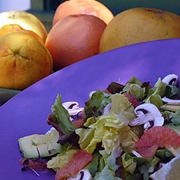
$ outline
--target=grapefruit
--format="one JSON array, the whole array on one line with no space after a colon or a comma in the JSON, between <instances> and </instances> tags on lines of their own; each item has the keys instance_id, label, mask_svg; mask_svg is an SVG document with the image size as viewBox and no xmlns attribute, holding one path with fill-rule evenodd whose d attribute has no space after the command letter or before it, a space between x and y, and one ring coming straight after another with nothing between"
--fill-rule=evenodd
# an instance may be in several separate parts
<instances>
[{"instance_id":1,"label":"grapefruit","mask_svg":"<svg viewBox=\"0 0 180 180\"><path fill-rule=\"evenodd\" d=\"M1 27L3 28L0 28L0 38L3 36L13 32L22 32L27 33L33 36L41 42L44 43L41 37L33 31L31 30L26 30L22 28L22 27L17 24L7 24Z\"/></svg>"},{"instance_id":2,"label":"grapefruit","mask_svg":"<svg viewBox=\"0 0 180 180\"><path fill-rule=\"evenodd\" d=\"M0 24L0 28L7 24L17 24L23 28L23 29L30 30L34 32L41 37L44 43L47 36L47 32L45 27L39 18L38 18L34 15L30 13L25 11L20 11L20 10L18 11L9 11L0 13L0 20L1 18Z\"/></svg>"},{"instance_id":3,"label":"grapefruit","mask_svg":"<svg viewBox=\"0 0 180 180\"><path fill-rule=\"evenodd\" d=\"M48 50L43 43L30 34L23 32L13 32L0 37L0 76L0 87L5 88L13 89L22 90L26 88L41 79L51 74L53 65L52 57Z\"/></svg>"},{"instance_id":4,"label":"grapefruit","mask_svg":"<svg viewBox=\"0 0 180 180\"><path fill-rule=\"evenodd\" d=\"M47 37L45 44L46 46L49 50L53 58L54 65L54 69L55 71L65 67L79 61L92 56L98 54L99 48L100 39L103 32L106 26L105 22L95 16L83 14L78 14L80 15L71 15L67 16L60 21L54 26L52 28L48 34Z\"/></svg>"},{"instance_id":5,"label":"grapefruit","mask_svg":"<svg viewBox=\"0 0 180 180\"><path fill-rule=\"evenodd\" d=\"M78 150L73 156L71 160L62 168L56 173L55 179L58 180L67 179L71 177L73 177L81 170L90 162L91 162L92 158L92 155L83 150Z\"/></svg>"},{"instance_id":6,"label":"grapefruit","mask_svg":"<svg viewBox=\"0 0 180 180\"><path fill-rule=\"evenodd\" d=\"M120 47L138 43L164 39L175 38L179 38L180 36L180 16L179 16L175 14L164 10L149 8L133 8L124 11L116 15L107 26L104 31L101 38L99 52L105 52Z\"/></svg>"},{"instance_id":7,"label":"grapefruit","mask_svg":"<svg viewBox=\"0 0 180 180\"><path fill-rule=\"evenodd\" d=\"M145 158L152 158L156 152L157 149L160 148L164 148L168 149L175 148L180 148L180 136L173 130L167 127L163 126L155 126L157 127L153 127L148 130L145 131L145 132L137 142L135 146L136 147L136 151Z\"/></svg>"},{"instance_id":8,"label":"grapefruit","mask_svg":"<svg viewBox=\"0 0 180 180\"><path fill-rule=\"evenodd\" d=\"M100 18L101 19L107 24L112 20L114 16L110 9L109 9L103 4L102 3L95 0L69 0L60 4L57 8L54 15L53 20L53 25L55 25L58 21L62 20L65 16L77 14L84 14L93 15Z\"/></svg>"}]
</instances>

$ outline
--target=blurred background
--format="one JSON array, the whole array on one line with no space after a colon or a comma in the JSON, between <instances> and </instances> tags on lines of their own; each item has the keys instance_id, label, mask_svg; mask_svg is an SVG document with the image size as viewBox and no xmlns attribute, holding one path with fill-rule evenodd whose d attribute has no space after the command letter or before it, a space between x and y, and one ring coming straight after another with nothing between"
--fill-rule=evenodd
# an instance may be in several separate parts
<instances>
[{"instance_id":1,"label":"blurred background","mask_svg":"<svg viewBox=\"0 0 180 180\"><path fill-rule=\"evenodd\" d=\"M14 10L25 10L30 12L37 16L43 23L48 31L50 30L52 23L52 19L56 9L59 4L65 1L66 0L16 0L18 1L10 0L0 0L0 12ZM157 8L167 10L175 13L179 15L180 15L180 0L99 0L99 3L100 2L107 6L113 13L115 15L127 9L137 7L146 7Z\"/></svg>"}]
</instances>

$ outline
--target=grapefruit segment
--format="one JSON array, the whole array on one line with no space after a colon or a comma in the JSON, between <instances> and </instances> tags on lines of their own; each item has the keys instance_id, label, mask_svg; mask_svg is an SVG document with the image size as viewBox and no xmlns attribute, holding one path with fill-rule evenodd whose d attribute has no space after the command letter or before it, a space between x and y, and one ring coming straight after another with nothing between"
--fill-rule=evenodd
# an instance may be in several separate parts
<instances>
[{"instance_id":1,"label":"grapefruit segment","mask_svg":"<svg viewBox=\"0 0 180 180\"><path fill-rule=\"evenodd\" d=\"M135 146L136 150L142 157L147 158L152 158L156 152L157 149L160 148L167 148L165 149L174 148L180 148L180 136L173 130L167 127L163 126L157 126L148 130L144 133L136 144Z\"/></svg>"},{"instance_id":2,"label":"grapefruit segment","mask_svg":"<svg viewBox=\"0 0 180 180\"><path fill-rule=\"evenodd\" d=\"M73 157L69 162L68 164L67 164L57 172L55 179L58 180L63 180L68 178L73 177L89 163L92 159L92 155L83 150L80 150L76 152Z\"/></svg>"}]
</instances>

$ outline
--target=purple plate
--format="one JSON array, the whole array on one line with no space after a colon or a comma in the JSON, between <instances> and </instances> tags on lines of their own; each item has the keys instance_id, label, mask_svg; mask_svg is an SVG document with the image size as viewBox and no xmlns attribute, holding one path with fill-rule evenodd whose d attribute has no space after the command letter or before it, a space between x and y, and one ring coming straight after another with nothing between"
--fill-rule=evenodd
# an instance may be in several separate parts
<instances>
[{"instance_id":1,"label":"purple plate","mask_svg":"<svg viewBox=\"0 0 180 180\"><path fill-rule=\"evenodd\" d=\"M153 86L158 77L163 77L170 73L174 73L180 76L180 39L171 39L169 40L163 40L137 44L113 50L84 60L61 70L38 82L21 92L11 99L0 108L0 165L0 179L3 180L15 179L20 180L49 180L54 179L54 173L44 171L40 172L40 177L36 176L32 171L21 172L21 165L18 163L21 156L18 145L18 138L36 133L40 134L45 132L51 128L46 122L47 117L50 113L52 104L53 104L58 93L62 95L62 101L78 101L83 106L88 97L89 92L93 90L105 89L111 81L118 81L123 84L133 76L138 78L143 81L150 81Z\"/></svg>"}]
</instances>

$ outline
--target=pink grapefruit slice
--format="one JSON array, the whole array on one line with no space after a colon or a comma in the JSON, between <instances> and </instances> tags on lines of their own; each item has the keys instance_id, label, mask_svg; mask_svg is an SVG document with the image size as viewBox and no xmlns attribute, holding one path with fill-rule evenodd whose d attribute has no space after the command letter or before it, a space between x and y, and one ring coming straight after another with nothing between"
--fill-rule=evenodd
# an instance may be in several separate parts
<instances>
[{"instance_id":1,"label":"pink grapefruit slice","mask_svg":"<svg viewBox=\"0 0 180 180\"><path fill-rule=\"evenodd\" d=\"M142 157L147 158L152 158L155 154L157 149L160 148L164 148L168 149L173 148L180 148L180 136L174 130L164 126L157 126L145 131L145 133L144 133L136 144L135 146L136 150Z\"/></svg>"}]
</instances>

